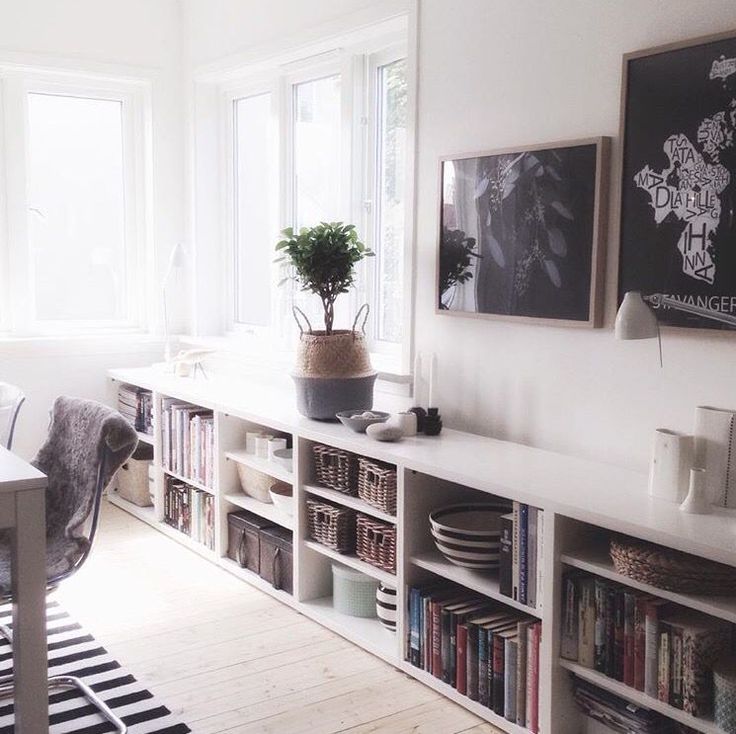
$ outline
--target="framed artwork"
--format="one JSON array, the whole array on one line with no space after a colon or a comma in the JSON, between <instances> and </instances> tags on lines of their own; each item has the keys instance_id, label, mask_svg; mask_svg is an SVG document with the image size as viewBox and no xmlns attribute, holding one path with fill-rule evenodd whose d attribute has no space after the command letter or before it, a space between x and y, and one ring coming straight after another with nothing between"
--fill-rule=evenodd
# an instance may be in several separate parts
<instances>
[{"instance_id":1,"label":"framed artwork","mask_svg":"<svg viewBox=\"0 0 736 734\"><path fill-rule=\"evenodd\" d=\"M607 193L605 187L610 139L595 138L551 144L513 148L463 156L444 157L440 162L440 224L437 272L437 312L565 325L598 326L601 314L603 247Z\"/></svg>"},{"instance_id":2,"label":"framed artwork","mask_svg":"<svg viewBox=\"0 0 736 734\"><path fill-rule=\"evenodd\" d=\"M629 54L624 57L621 126L622 143L619 278L619 303L626 291L641 291L643 295L663 294L720 312L736 315L736 199L734 194L736 162L736 32L732 32ZM718 329L735 328L709 319L664 308L657 313L661 323L679 326Z\"/></svg>"}]
</instances>

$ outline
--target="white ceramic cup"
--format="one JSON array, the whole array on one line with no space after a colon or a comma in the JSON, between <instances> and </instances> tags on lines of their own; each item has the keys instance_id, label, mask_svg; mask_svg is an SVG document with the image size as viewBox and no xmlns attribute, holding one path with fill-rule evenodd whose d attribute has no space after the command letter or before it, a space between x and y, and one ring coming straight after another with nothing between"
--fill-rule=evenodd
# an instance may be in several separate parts
<instances>
[{"instance_id":1,"label":"white ceramic cup","mask_svg":"<svg viewBox=\"0 0 736 734\"><path fill-rule=\"evenodd\" d=\"M402 430L404 436L415 436L417 433L417 417L415 413L407 411L405 412L400 412L395 415L392 423L397 426Z\"/></svg>"},{"instance_id":2,"label":"white ceramic cup","mask_svg":"<svg viewBox=\"0 0 736 734\"><path fill-rule=\"evenodd\" d=\"M250 454L256 454L256 440L261 434L260 432L250 431L246 433L246 452Z\"/></svg>"},{"instance_id":3,"label":"white ceramic cup","mask_svg":"<svg viewBox=\"0 0 736 734\"><path fill-rule=\"evenodd\" d=\"M269 441L273 439L273 436L261 434L256 437L255 442L255 455L261 458L267 459L269 455L269 448L268 450Z\"/></svg>"},{"instance_id":4,"label":"white ceramic cup","mask_svg":"<svg viewBox=\"0 0 736 734\"><path fill-rule=\"evenodd\" d=\"M271 462L273 460L273 456L274 452L278 450L287 448L287 440L284 438L271 438L268 442L267 446L268 458Z\"/></svg>"}]
</instances>

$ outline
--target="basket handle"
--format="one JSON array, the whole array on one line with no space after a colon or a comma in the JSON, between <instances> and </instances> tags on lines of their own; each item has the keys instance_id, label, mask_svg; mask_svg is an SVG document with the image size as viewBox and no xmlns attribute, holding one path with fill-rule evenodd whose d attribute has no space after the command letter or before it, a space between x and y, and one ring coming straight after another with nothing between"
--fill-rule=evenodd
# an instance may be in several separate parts
<instances>
[{"instance_id":1,"label":"basket handle","mask_svg":"<svg viewBox=\"0 0 736 734\"><path fill-rule=\"evenodd\" d=\"M237 561L242 568L246 567L247 563L246 548L246 534L244 530L241 530L240 538L238 546L236 553L236 557Z\"/></svg>"},{"instance_id":2,"label":"basket handle","mask_svg":"<svg viewBox=\"0 0 736 734\"><path fill-rule=\"evenodd\" d=\"M280 559L281 548L277 547L275 550L274 555L272 561L272 571L273 587L278 590L281 588L281 583L279 569L280 571L280 564L278 563L279 557Z\"/></svg>"},{"instance_id":3,"label":"basket handle","mask_svg":"<svg viewBox=\"0 0 736 734\"><path fill-rule=\"evenodd\" d=\"M368 318L370 312L370 308L367 302L361 306L357 312L353 323L352 330L354 336L356 331L356 327L363 311L365 310L360 328L363 335L365 335L365 328Z\"/></svg>"},{"instance_id":4,"label":"basket handle","mask_svg":"<svg viewBox=\"0 0 736 734\"><path fill-rule=\"evenodd\" d=\"M304 312L296 305L292 305L292 312L297 325L300 331L300 336L304 336L303 335L305 331L300 320L299 316L302 317L307 326L307 331L310 332L312 331L312 327L310 322L308 318Z\"/></svg>"}]
</instances>

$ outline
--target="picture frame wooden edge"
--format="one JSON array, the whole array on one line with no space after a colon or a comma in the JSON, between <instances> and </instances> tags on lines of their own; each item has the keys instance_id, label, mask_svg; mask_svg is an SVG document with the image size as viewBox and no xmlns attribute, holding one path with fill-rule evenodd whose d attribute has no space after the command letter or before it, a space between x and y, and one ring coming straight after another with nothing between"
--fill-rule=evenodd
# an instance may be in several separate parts
<instances>
[{"instance_id":1,"label":"picture frame wooden edge","mask_svg":"<svg viewBox=\"0 0 736 734\"><path fill-rule=\"evenodd\" d=\"M434 281L434 314L438 315L537 325L582 328L600 328L603 324L603 314L605 295L606 236L608 221L610 182L610 158L611 136L592 136L578 139L566 140L466 153L448 154L439 157L438 163L437 214ZM582 146L583 145L596 145L596 169L594 189L593 231L591 248L591 285L587 320L563 319L446 310L439 308L440 243L442 222L442 182L443 164L448 161L520 152Z\"/></svg>"},{"instance_id":2,"label":"picture frame wooden edge","mask_svg":"<svg viewBox=\"0 0 736 734\"><path fill-rule=\"evenodd\" d=\"M614 204L615 218L614 222L613 245L615 249L616 271L616 278L614 286L614 301L617 309L620 304L620 292L622 259L622 245L621 241L622 229L624 178L623 174L626 146L626 103L628 87L628 70L630 62L639 59L727 39L736 38L736 28L726 31L713 33L624 53L622 59L620 82L618 144L615 173L617 178L616 197ZM662 324L660 328L677 330L678 333L689 332L702 334L703 329L696 326L678 326Z\"/></svg>"}]
</instances>

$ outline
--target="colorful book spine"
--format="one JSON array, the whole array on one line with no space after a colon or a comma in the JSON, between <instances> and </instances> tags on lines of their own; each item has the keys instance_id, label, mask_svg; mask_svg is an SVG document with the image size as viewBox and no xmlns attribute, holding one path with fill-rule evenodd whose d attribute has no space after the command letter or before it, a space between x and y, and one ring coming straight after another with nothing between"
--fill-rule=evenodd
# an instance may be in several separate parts
<instances>
[{"instance_id":1,"label":"colorful book spine","mask_svg":"<svg viewBox=\"0 0 736 734\"><path fill-rule=\"evenodd\" d=\"M512 514L513 518L512 547L512 597L515 601L519 601L519 571L520 565L519 554L520 508L520 503L514 501Z\"/></svg>"},{"instance_id":2,"label":"colorful book spine","mask_svg":"<svg viewBox=\"0 0 736 734\"><path fill-rule=\"evenodd\" d=\"M670 697L670 668L671 664L670 649L670 634L666 624L660 622L659 638L658 659L657 698L664 703L669 703Z\"/></svg>"},{"instance_id":3,"label":"colorful book spine","mask_svg":"<svg viewBox=\"0 0 736 734\"><path fill-rule=\"evenodd\" d=\"M683 709L683 640L682 629L675 626L670 626L670 687L669 704L678 709Z\"/></svg>"},{"instance_id":4,"label":"colorful book spine","mask_svg":"<svg viewBox=\"0 0 736 734\"><path fill-rule=\"evenodd\" d=\"M458 624L456 631L456 675L455 686L458 692L464 695L466 694L467 687L466 683L467 679L467 673L466 664L468 660L467 656L468 650L468 628L466 624Z\"/></svg>"},{"instance_id":5,"label":"colorful book spine","mask_svg":"<svg viewBox=\"0 0 736 734\"><path fill-rule=\"evenodd\" d=\"M606 674L606 628L608 613L608 590L607 585L602 579L595 579L595 627L594 650L594 670Z\"/></svg>"},{"instance_id":6,"label":"colorful book spine","mask_svg":"<svg viewBox=\"0 0 736 734\"><path fill-rule=\"evenodd\" d=\"M498 634L494 634L492 651L493 661L492 710L498 715L503 716L504 712L504 657L505 653L504 644L504 639Z\"/></svg>"},{"instance_id":7,"label":"colorful book spine","mask_svg":"<svg viewBox=\"0 0 736 734\"><path fill-rule=\"evenodd\" d=\"M537 585L537 591L536 608L541 611L542 607L543 570L544 560L544 511L538 508L537 513L536 551L537 560L536 563Z\"/></svg>"},{"instance_id":8,"label":"colorful book spine","mask_svg":"<svg viewBox=\"0 0 736 734\"><path fill-rule=\"evenodd\" d=\"M506 637L504 643L504 717L509 721L516 722L516 683L518 640L514 637Z\"/></svg>"},{"instance_id":9,"label":"colorful book spine","mask_svg":"<svg viewBox=\"0 0 736 734\"><path fill-rule=\"evenodd\" d=\"M613 677L617 680L623 682L624 678L625 638L625 591L618 589L614 591L613 622Z\"/></svg>"},{"instance_id":10,"label":"colorful book spine","mask_svg":"<svg viewBox=\"0 0 736 734\"><path fill-rule=\"evenodd\" d=\"M527 604L532 608L536 608L537 604L538 591L537 590L538 586L537 582L538 578L537 565L537 536L538 530L537 526L538 514L538 509L529 505L528 512L528 532L527 551L528 561L527 584Z\"/></svg>"},{"instance_id":11,"label":"colorful book spine","mask_svg":"<svg viewBox=\"0 0 736 734\"><path fill-rule=\"evenodd\" d=\"M530 655L531 671L531 685L527 692L527 696L529 701L529 707L526 726L533 734L538 734L539 730L539 652L542 630L541 622L537 622L529 627L532 632L531 639L531 651Z\"/></svg>"},{"instance_id":12,"label":"colorful book spine","mask_svg":"<svg viewBox=\"0 0 736 734\"><path fill-rule=\"evenodd\" d=\"M516 678L515 684L516 690L516 724L522 727L526 727L526 680L527 650L527 635L529 624L528 622L519 622L517 628Z\"/></svg>"},{"instance_id":13,"label":"colorful book spine","mask_svg":"<svg viewBox=\"0 0 736 734\"><path fill-rule=\"evenodd\" d=\"M578 661L578 614L576 592L576 579L574 573L568 573L563 578L563 598L562 621L561 650L561 656L566 659L574 661Z\"/></svg>"},{"instance_id":14,"label":"colorful book spine","mask_svg":"<svg viewBox=\"0 0 736 734\"><path fill-rule=\"evenodd\" d=\"M528 590L528 570L529 566L528 547L528 533L529 505L521 503L519 507L519 549L518 553L519 557L519 602L523 604L527 604Z\"/></svg>"},{"instance_id":15,"label":"colorful book spine","mask_svg":"<svg viewBox=\"0 0 736 734\"><path fill-rule=\"evenodd\" d=\"M637 596L635 600L634 615L634 678L633 687L642 692L645 690L645 668L646 646L646 610L647 598L642 596Z\"/></svg>"},{"instance_id":16,"label":"colorful book spine","mask_svg":"<svg viewBox=\"0 0 736 734\"><path fill-rule=\"evenodd\" d=\"M645 669L644 673L645 681L644 693L654 698L658 698L659 644L659 611L664 601L656 599L648 600L646 605L645 628Z\"/></svg>"},{"instance_id":17,"label":"colorful book spine","mask_svg":"<svg viewBox=\"0 0 736 734\"><path fill-rule=\"evenodd\" d=\"M595 660L595 583L592 577L578 579L578 597L579 601L578 618L578 662L588 668L594 668Z\"/></svg>"},{"instance_id":18,"label":"colorful book spine","mask_svg":"<svg viewBox=\"0 0 736 734\"><path fill-rule=\"evenodd\" d=\"M623 641L624 645L623 664L623 681L626 685L634 687L634 648L635 644L634 629L634 619L635 613L636 597L634 593L628 591L624 593L624 620Z\"/></svg>"},{"instance_id":19,"label":"colorful book spine","mask_svg":"<svg viewBox=\"0 0 736 734\"><path fill-rule=\"evenodd\" d=\"M466 695L473 700L478 700L479 696L478 655L478 648L479 628L474 624L468 624L467 631L467 662L465 676L465 683Z\"/></svg>"},{"instance_id":20,"label":"colorful book spine","mask_svg":"<svg viewBox=\"0 0 736 734\"><path fill-rule=\"evenodd\" d=\"M513 534L513 515L510 513L501 517L500 557L499 562L499 592L503 595L509 597L513 597L512 578L512 556Z\"/></svg>"},{"instance_id":21,"label":"colorful book spine","mask_svg":"<svg viewBox=\"0 0 736 734\"><path fill-rule=\"evenodd\" d=\"M488 642L490 631L483 628L477 628L476 634L478 645L478 663L477 667L478 673L478 700L480 704L487 707L489 703L489 680L488 673L489 667Z\"/></svg>"}]
</instances>

